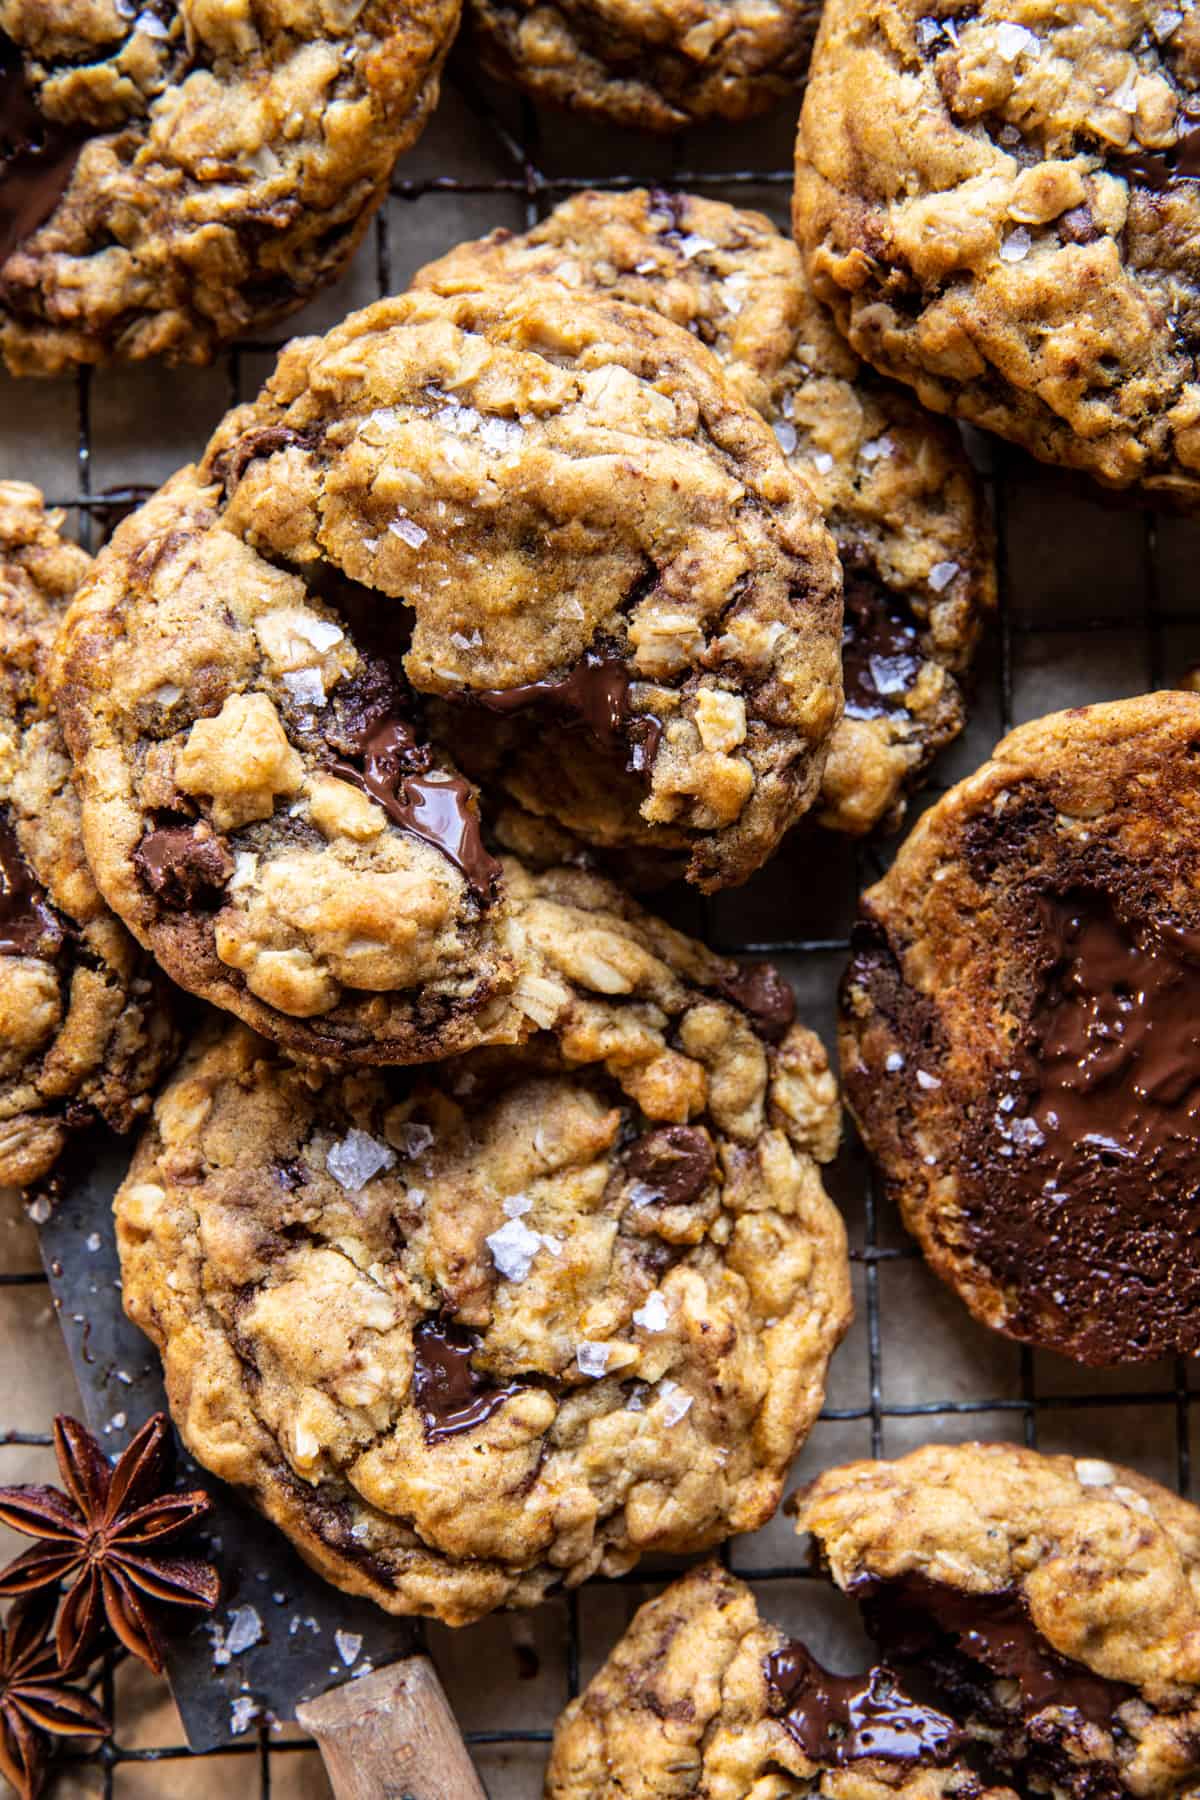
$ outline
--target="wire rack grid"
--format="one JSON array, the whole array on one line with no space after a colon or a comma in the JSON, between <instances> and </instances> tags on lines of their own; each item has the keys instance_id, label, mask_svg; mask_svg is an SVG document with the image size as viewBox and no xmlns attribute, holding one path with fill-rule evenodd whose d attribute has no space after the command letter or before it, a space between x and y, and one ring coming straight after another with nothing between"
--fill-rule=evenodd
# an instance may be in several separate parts
<instances>
[{"instance_id":1,"label":"wire rack grid","mask_svg":"<svg viewBox=\"0 0 1200 1800\"><path fill-rule=\"evenodd\" d=\"M1006 1437L1049 1448L1112 1452L1189 1492L1193 1369L1183 1361L1099 1376L1009 1345L984 1332L936 1285L876 1193L861 1149L848 1143L830 1182L848 1218L859 1318L832 1371L827 1404L795 1471L797 1481L829 1461L899 1452L926 1438ZM1081 700L1108 698L1168 683L1200 656L1200 610L1190 603L1197 530L1118 505L1032 465L1000 445L970 440L991 491L1001 552L998 626L981 659L971 728L942 761L928 794L975 766L1013 721ZM669 144L580 125L503 94L483 93L458 69L424 145L403 162L353 273L318 307L317 328L364 300L396 291L420 260L497 224L531 224L570 192L663 183L766 209L786 224L793 118L777 118L761 127L696 134ZM671 1569L646 1565L622 1582L592 1584L526 1618L508 1618L457 1635L432 1627L427 1636L493 1800L535 1794L555 1712L592 1672L640 1601ZM773 955L796 985L803 1015L831 1042L834 998L857 893L882 872L890 847L874 840L857 846L811 835L792 845L746 890L695 906L690 923L722 950ZM115 1731L92 1755L59 1758L52 1794L310 1796L328 1793L312 1745L297 1732L264 1730L216 1754L210 1771L169 1728L147 1737L131 1720L127 1661L105 1663L96 1689ZM809 1580L802 1548L783 1519L722 1552L780 1622L803 1628L819 1654L846 1642L849 1626L830 1595ZM58 443L70 432L72 477L43 483L77 521L81 542L94 548L110 508L132 481L106 483L97 444L96 379L86 370L48 403ZM254 339L231 348L205 393L210 412L252 393L278 344ZM45 1276L28 1266L0 1272L0 1310L26 1301L10 1342ZM50 1443L44 1431L4 1424L0 1406L0 1471ZM29 388L0 387L0 456L6 449ZM123 470L158 481L183 457L146 447ZM160 387L139 421L169 432Z\"/></svg>"}]
</instances>

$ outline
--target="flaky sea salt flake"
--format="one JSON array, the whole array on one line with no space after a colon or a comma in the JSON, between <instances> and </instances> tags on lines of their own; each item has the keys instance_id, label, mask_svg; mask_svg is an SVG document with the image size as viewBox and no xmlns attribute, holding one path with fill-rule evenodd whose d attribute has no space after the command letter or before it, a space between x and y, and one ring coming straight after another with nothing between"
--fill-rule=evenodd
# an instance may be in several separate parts
<instances>
[{"instance_id":1,"label":"flaky sea salt flake","mask_svg":"<svg viewBox=\"0 0 1200 1800\"><path fill-rule=\"evenodd\" d=\"M339 1630L335 1631L335 1645L342 1662L348 1669L356 1662L361 1652L363 1639L361 1634Z\"/></svg>"},{"instance_id":2,"label":"flaky sea salt flake","mask_svg":"<svg viewBox=\"0 0 1200 1800\"><path fill-rule=\"evenodd\" d=\"M1039 41L1034 33L1023 26L1009 21L1004 21L999 26L996 34L999 53L1007 62L1014 63L1024 52L1036 50Z\"/></svg>"},{"instance_id":3,"label":"flaky sea salt flake","mask_svg":"<svg viewBox=\"0 0 1200 1800\"><path fill-rule=\"evenodd\" d=\"M303 669L284 673L282 678L284 686L294 701L301 706L318 707L324 704L326 697L325 687L320 672L314 669Z\"/></svg>"},{"instance_id":4,"label":"flaky sea salt flake","mask_svg":"<svg viewBox=\"0 0 1200 1800\"><path fill-rule=\"evenodd\" d=\"M394 1152L387 1146L359 1128L351 1128L345 1138L334 1144L327 1154L326 1165L328 1170L345 1190L352 1193L361 1191L374 1176L394 1166L396 1159Z\"/></svg>"},{"instance_id":5,"label":"flaky sea salt flake","mask_svg":"<svg viewBox=\"0 0 1200 1800\"><path fill-rule=\"evenodd\" d=\"M264 1635L261 1617L253 1606L244 1605L233 1609L230 1615L230 1623L225 1638L225 1649L228 1657L240 1655L261 1641Z\"/></svg>"},{"instance_id":6,"label":"flaky sea salt flake","mask_svg":"<svg viewBox=\"0 0 1200 1800\"><path fill-rule=\"evenodd\" d=\"M1000 259L1006 263L1017 263L1026 258L1032 246L1032 236L1025 227L1021 226L1013 230L1000 244L999 253Z\"/></svg>"},{"instance_id":7,"label":"flaky sea salt flake","mask_svg":"<svg viewBox=\"0 0 1200 1800\"><path fill-rule=\"evenodd\" d=\"M669 1318L669 1312L663 1296L657 1291L650 1294L641 1308L635 1310L632 1315L634 1324L646 1331L659 1332L666 1328Z\"/></svg>"},{"instance_id":8,"label":"flaky sea salt flake","mask_svg":"<svg viewBox=\"0 0 1200 1800\"><path fill-rule=\"evenodd\" d=\"M935 592L940 593L953 581L959 571L959 564L953 561L945 560L936 563L931 567L928 578L929 585Z\"/></svg>"},{"instance_id":9,"label":"flaky sea salt flake","mask_svg":"<svg viewBox=\"0 0 1200 1800\"><path fill-rule=\"evenodd\" d=\"M399 538L414 549L419 548L427 541L428 533L415 521L404 515L389 524L389 532Z\"/></svg>"},{"instance_id":10,"label":"flaky sea salt flake","mask_svg":"<svg viewBox=\"0 0 1200 1800\"><path fill-rule=\"evenodd\" d=\"M504 1278L513 1281L523 1280L528 1274L542 1241L539 1235L529 1230L519 1218L512 1219L485 1239L498 1272Z\"/></svg>"},{"instance_id":11,"label":"flaky sea salt flake","mask_svg":"<svg viewBox=\"0 0 1200 1800\"><path fill-rule=\"evenodd\" d=\"M260 1709L258 1703L252 1696L244 1695L232 1700L230 1708L230 1730L232 1735L238 1735L246 1731L258 1716Z\"/></svg>"},{"instance_id":12,"label":"flaky sea salt flake","mask_svg":"<svg viewBox=\"0 0 1200 1800\"><path fill-rule=\"evenodd\" d=\"M576 1361L581 1373L597 1379L606 1373L614 1348L612 1344L600 1341L585 1340L577 1346Z\"/></svg>"}]
</instances>

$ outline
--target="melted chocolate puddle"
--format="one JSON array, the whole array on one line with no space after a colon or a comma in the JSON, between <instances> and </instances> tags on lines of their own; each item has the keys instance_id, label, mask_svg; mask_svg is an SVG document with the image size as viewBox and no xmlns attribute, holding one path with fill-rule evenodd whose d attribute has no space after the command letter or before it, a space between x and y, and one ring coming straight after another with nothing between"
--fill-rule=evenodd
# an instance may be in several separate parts
<instances>
[{"instance_id":1,"label":"melted chocolate puddle","mask_svg":"<svg viewBox=\"0 0 1200 1800\"><path fill-rule=\"evenodd\" d=\"M0 265L50 217L69 184L85 134L71 131L46 119L26 83L21 52L8 36L0 31Z\"/></svg>"},{"instance_id":2,"label":"melted chocolate puddle","mask_svg":"<svg viewBox=\"0 0 1200 1800\"><path fill-rule=\"evenodd\" d=\"M870 1757L905 1763L941 1764L952 1760L970 1741L949 1716L910 1697L892 1670L880 1665L861 1675L841 1676L825 1671L801 1642L793 1641L764 1659L768 1688L782 1724L812 1762L835 1768Z\"/></svg>"},{"instance_id":3,"label":"melted chocolate puddle","mask_svg":"<svg viewBox=\"0 0 1200 1800\"><path fill-rule=\"evenodd\" d=\"M63 945L63 931L21 851L13 827L0 811L0 955L55 955Z\"/></svg>"},{"instance_id":4,"label":"melted chocolate puddle","mask_svg":"<svg viewBox=\"0 0 1200 1800\"><path fill-rule=\"evenodd\" d=\"M897 596L863 573L846 572L844 593L843 668L846 716L858 719L878 718L906 708L906 697L919 675L923 661L917 630L910 613Z\"/></svg>"},{"instance_id":5,"label":"melted chocolate puddle","mask_svg":"<svg viewBox=\"0 0 1200 1800\"><path fill-rule=\"evenodd\" d=\"M503 1387L492 1386L471 1367L470 1357L481 1348L481 1336L437 1314L425 1320L414 1329L414 1358L411 1388L421 1417L426 1444L433 1445L471 1430L487 1420L510 1398L523 1390L520 1382Z\"/></svg>"},{"instance_id":6,"label":"melted chocolate puddle","mask_svg":"<svg viewBox=\"0 0 1200 1800\"><path fill-rule=\"evenodd\" d=\"M407 723L393 717L371 723L358 743L355 763L333 762L332 772L361 789L379 803L399 827L442 852L463 874L473 892L481 899L488 898L500 873L500 864L484 849L480 821L470 784L460 777L439 776L414 765L428 760Z\"/></svg>"},{"instance_id":7,"label":"melted chocolate puddle","mask_svg":"<svg viewBox=\"0 0 1200 1800\"><path fill-rule=\"evenodd\" d=\"M500 690L474 690L467 696L472 702L496 713L507 714L540 704L548 705L585 727L606 751L625 754L629 771L644 775L653 763L663 733L662 721L652 715L632 712L629 702L630 679L624 660L614 653L589 650L582 661L567 675Z\"/></svg>"},{"instance_id":8,"label":"melted chocolate puddle","mask_svg":"<svg viewBox=\"0 0 1200 1800\"><path fill-rule=\"evenodd\" d=\"M1046 972L1009 1091L1001 1091L981 1132L979 1196L966 1206L973 1247L996 1280L1022 1294L1024 1323L1054 1337L1083 1361L1113 1362L1194 1349L1200 1342L1200 943L1120 923L1106 897L1082 891L1040 901Z\"/></svg>"}]
</instances>

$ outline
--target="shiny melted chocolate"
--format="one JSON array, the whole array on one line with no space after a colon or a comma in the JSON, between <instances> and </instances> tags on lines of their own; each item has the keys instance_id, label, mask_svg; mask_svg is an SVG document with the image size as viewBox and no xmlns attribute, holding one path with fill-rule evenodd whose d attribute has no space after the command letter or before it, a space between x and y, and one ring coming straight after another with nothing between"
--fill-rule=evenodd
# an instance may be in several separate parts
<instances>
[{"instance_id":1,"label":"shiny melted chocolate","mask_svg":"<svg viewBox=\"0 0 1200 1800\"><path fill-rule=\"evenodd\" d=\"M866 720L905 710L907 694L921 673L922 657L916 626L901 599L865 573L848 571L845 578L842 651L846 717Z\"/></svg>"},{"instance_id":2,"label":"shiny melted chocolate","mask_svg":"<svg viewBox=\"0 0 1200 1800\"><path fill-rule=\"evenodd\" d=\"M500 873L500 864L484 849L479 816L470 784L459 776L442 776L419 765L426 760L409 725L394 717L369 724L357 747L355 763L336 761L332 766L333 772L377 800L397 826L437 849L461 871L472 891L483 900L489 896Z\"/></svg>"},{"instance_id":3,"label":"shiny melted chocolate","mask_svg":"<svg viewBox=\"0 0 1200 1800\"><path fill-rule=\"evenodd\" d=\"M25 80L22 55L16 43L0 31L0 265L47 220L69 185L83 140L80 134L67 130L45 118Z\"/></svg>"},{"instance_id":4,"label":"shiny melted chocolate","mask_svg":"<svg viewBox=\"0 0 1200 1800\"><path fill-rule=\"evenodd\" d=\"M504 1387L492 1386L472 1368L470 1357L480 1349L482 1341L478 1334L437 1314L415 1327L412 1390L421 1418L426 1444L433 1445L469 1431L484 1422L508 1400L523 1389L518 1382Z\"/></svg>"},{"instance_id":5,"label":"shiny melted chocolate","mask_svg":"<svg viewBox=\"0 0 1200 1800\"><path fill-rule=\"evenodd\" d=\"M793 1641L764 1659L768 1689L780 1721L810 1760L828 1768L872 1758L901 1763L943 1764L953 1759L969 1741L951 1717L910 1697L892 1669L878 1665L862 1675L838 1676L825 1670L801 1642Z\"/></svg>"},{"instance_id":6,"label":"shiny melted chocolate","mask_svg":"<svg viewBox=\"0 0 1200 1800\"><path fill-rule=\"evenodd\" d=\"M1107 1363L1194 1350L1200 1343L1200 942L1159 930L1122 924L1106 897L1081 891L1040 901L1045 972L1021 1053L994 1098L978 1150L974 1198L966 1198L965 1217L972 1249L997 1283L1018 1295L1020 1311L1011 1328L1058 1344L1083 1361Z\"/></svg>"},{"instance_id":7,"label":"shiny melted chocolate","mask_svg":"<svg viewBox=\"0 0 1200 1800\"><path fill-rule=\"evenodd\" d=\"M63 931L21 851L14 830L6 817L0 811L0 955L52 956L62 947Z\"/></svg>"},{"instance_id":8,"label":"shiny melted chocolate","mask_svg":"<svg viewBox=\"0 0 1200 1800\"><path fill-rule=\"evenodd\" d=\"M624 660L615 654L589 650L582 661L566 675L501 690L474 690L468 698L490 711L503 714L520 711L537 704L548 705L583 725L606 751L626 754L630 771L643 775L652 766L662 735L662 722L649 714L633 713L629 701L630 678Z\"/></svg>"}]
</instances>

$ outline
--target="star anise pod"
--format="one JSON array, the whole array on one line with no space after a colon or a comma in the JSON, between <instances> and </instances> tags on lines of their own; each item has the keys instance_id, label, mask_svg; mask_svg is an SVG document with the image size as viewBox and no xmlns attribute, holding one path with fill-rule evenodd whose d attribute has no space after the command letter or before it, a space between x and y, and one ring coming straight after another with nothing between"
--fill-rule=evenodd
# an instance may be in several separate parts
<instances>
[{"instance_id":1,"label":"star anise pod","mask_svg":"<svg viewBox=\"0 0 1200 1800\"><path fill-rule=\"evenodd\" d=\"M58 1596L52 1592L30 1595L14 1603L0 1632L0 1770L23 1800L34 1800L41 1787L47 1736L108 1736L111 1728L101 1711L88 1696L64 1684L64 1674L50 1636Z\"/></svg>"},{"instance_id":2,"label":"star anise pod","mask_svg":"<svg viewBox=\"0 0 1200 1800\"><path fill-rule=\"evenodd\" d=\"M208 1512L212 1503L203 1491L163 1491L167 1473L168 1429L165 1414L151 1417L111 1468L96 1440L76 1420L60 1415L55 1421L53 1441L66 1492L47 1486L0 1487L0 1520L22 1534L42 1540L0 1572L0 1596L28 1593L62 1582L69 1583L57 1625L57 1654L63 1671L76 1671L94 1643L104 1618L123 1645L158 1673L163 1667L164 1645L155 1615L157 1604L212 1609L220 1593L216 1570L196 1558L162 1554L162 1550Z\"/></svg>"}]
</instances>

